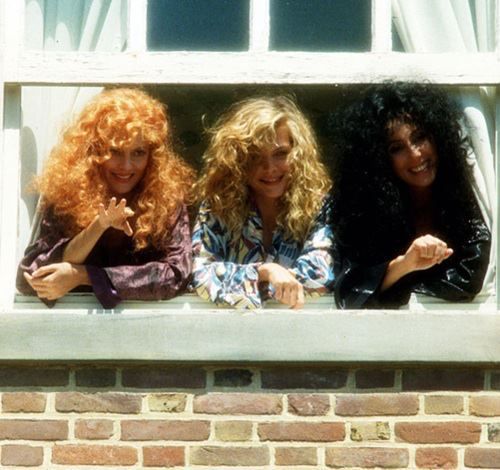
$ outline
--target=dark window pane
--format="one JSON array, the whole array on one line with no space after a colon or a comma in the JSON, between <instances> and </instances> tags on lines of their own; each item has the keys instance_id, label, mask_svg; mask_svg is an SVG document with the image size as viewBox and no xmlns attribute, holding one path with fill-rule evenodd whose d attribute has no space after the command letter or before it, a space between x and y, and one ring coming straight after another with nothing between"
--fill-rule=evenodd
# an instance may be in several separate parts
<instances>
[{"instance_id":1,"label":"dark window pane","mask_svg":"<svg viewBox=\"0 0 500 470\"><path fill-rule=\"evenodd\" d=\"M169 50L236 51L248 49L249 37L249 0L149 0L148 5L148 36L147 41L149 50Z\"/></svg>"},{"instance_id":2,"label":"dark window pane","mask_svg":"<svg viewBox=\"0 0 500 470\"><path fill-rule=\"evenodd\" d=\"M343 51L354 52L371 50L371 0L271 0L271 27L270 46L272 50L336 51Z\"/></svg>"}]
</instances>

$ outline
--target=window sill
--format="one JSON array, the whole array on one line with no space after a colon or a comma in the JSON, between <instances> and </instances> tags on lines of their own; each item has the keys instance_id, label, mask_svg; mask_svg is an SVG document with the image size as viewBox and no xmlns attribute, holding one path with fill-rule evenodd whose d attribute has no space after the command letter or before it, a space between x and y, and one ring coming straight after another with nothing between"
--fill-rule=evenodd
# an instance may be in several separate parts
<instances>
[{"instance_id":1,"label":"window sill","mask_svg":"<svg viewBox=\"0 0 500 470\"><path fill-rule=\"evenodd\" d=\"M183 296L168 302L124 302L121 310L106 311L98 308L92 295L71 295L52 309L41 309L37 299L20 297L12 310L0 315L0 361L115 361L210 362L248 362L381 363L441 363L500 364L500 320L493 297L471 304L451 304L434 301L421 304L420 310L410 305L410 310L388 311L339 311L332 308L332 297L324 297L311 302L306 310L296 311L273 308L251 312L212 308L196 296Z\"/></svg>"}]
</instances>

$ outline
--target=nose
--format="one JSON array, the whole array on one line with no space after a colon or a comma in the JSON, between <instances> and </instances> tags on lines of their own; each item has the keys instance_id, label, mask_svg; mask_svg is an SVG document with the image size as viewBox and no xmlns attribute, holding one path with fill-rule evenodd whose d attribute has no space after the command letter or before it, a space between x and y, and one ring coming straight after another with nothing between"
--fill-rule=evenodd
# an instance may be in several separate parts
<instances>
[{"instance_id":1,"label":"nose","mask_svg":"<svg viewBox=\"0 0 500 470\"><path fill-rule=\"evenodd\" d=\"M410 155L414 158L420 158L421 156L421 147L419 143L414 142L409 144Z\"/></svg>"},{"instance_id":2,"label":"nose","mask_svg":"<svg viewBox=\"0 0 500 470\"><path fill-rule=\"evenodd\" d=\"M126 171L130 170L132 166L132 162L131 157L128 153L129 152L123 152L120 156L118 162L118 168L122 171Z\"/></svg>"}]
</instances>

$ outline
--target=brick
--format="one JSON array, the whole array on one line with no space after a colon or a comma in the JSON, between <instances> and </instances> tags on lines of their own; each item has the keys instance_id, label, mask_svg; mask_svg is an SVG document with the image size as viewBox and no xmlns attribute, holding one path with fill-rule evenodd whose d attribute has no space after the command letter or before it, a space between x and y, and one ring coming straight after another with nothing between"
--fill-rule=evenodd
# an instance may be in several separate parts
<instances>
[{"instance_id":1,"label":"brick","mask_svg":"<svg viewBox=\"0 0 500 470\"><path fill-rule=\"evenodd\" d=\"M31 420L27 419L11 420L0 420L0 439L25 440L63 440L68 438L68 422L60 420Z\"/></svg>"},{"instance_id":2,"label":"brick","mask_svg":"<svg viewBox=\"0 0 500 470\"><path fill-rule=\"evenodd\" d=\"M351 432L350 436L352 441L360 442L361 441L369 441L386 440L390 439L390 428L388 423L384 422L358 422L356 423L351 423Z\"/></svg>"},{"instance_id":3,"label":"brick","mask_svg":"<svg viewBox=\"0 0 500 470\"><path fill-rule=\"evenodd\" d=\"M150 411L156 411L174 413L181 412L185 411L187 398L186 394L174 393L168 393L164 394L153 394L148 396L148 404Z\"/></svg>"},{"instance_id":4,"label":"brick","mask_svg":"<svg viewBox=\"0 0 500 470\"><path fill-rule=\"evenodd\" d=\"M326 415L330 410L330 401L328 395L310 394L290 394L288 397L288 411L293 414L303 416L319 416Z\"/></svg>"},{"instance_id":5,"label":"brick","mask_svg":"<svg viewBox=\"0 0 500 470\"><path fill-rule=\"evenodd\" d=\"M229 465L240 466L264 466L270 464L270 456L268 447L227 447L206 446L202 447L195 447L190 449L190 464L195 465L205 465L210 466L218 465L225 466Z\"/></svg>"},{"instance_id":6,"label":"brick","mask_svg":"<svg viewBox=\"0 0 500 470\"><path fill-rule=\"evenodd\" d=\"M76 385L80 387L93 387L97 388L112 387L116 386L116 370L108 368L97 368L89 367L76 370L75 377Z\"/></svg>"},{"instance_id":7,"label":"brick","mask_svg":"<svg viewBox=\"0 0 500 470\"><path fill-rule=\"evenodd\" d=\"M407 449L361 447L354 447L346 448L332 448L326 449L326 465L333 468L346 467L353 467L372 468L376 467L391 468L398 468L407 467L409 462L409 457Z\"/></svg>"},{"instance_id":8,"label":"brick","mask_svg":"<svg viewBox=\"0 0 500 470\"><path fill-rule=\"evenodd\" d=\"M345 437L345 427L343 423L331 423L291 422L276 422L271 423L263 423L258 425L258 434L261 441L293 441L316 442L325 442L342 441Z\"/></svg>"},{"instance_id":9,"label":"brick","mask_svg":"<svg viewBox=\"0 0 500 470\"><path fill-rule=\"evenodd\" d=\"M41 393L19 392L7 392L2 394L2 412L11 412L15 413L19 412L24 413L40 413L45 411L46 403L46 395Z\"/></svg>"},{"instance_id":10,"label":"brick","mask_svg":"<svg viewBox=\"0 0 500 470\"><path fill-rule=\"evenodd\" d=\"M356 370L355 379L356 387L360 389L381 388L390 388L394 387L395 379L395 371L393 370L366 369Z\"/></svg>"},{"instance_id":11,"label":"brick","mask_svg":"<svg viewBox=\"0 0 500 470\"><path fill-rule=\"evenodd\" d=\"M262 370L261 375L262 389L338 389L346 386L347 381L348 371L343 369L329 368L305 368L279 367L281 368L266 369Z\"/></svg>"},{"instance_id":12,"label":"brick","mask_svg":"<svg viewBox=\"0 0 500 470\"><path fill-rule=\"evenodd\" d=\"M65 368L50 368L38 367L4 367L0 369L0 387L29 387L52 386L65 386L69 384L69 370Z\"/></svg>"},{"instance_id":13,"label":"brick","mask_svg":"<svg viewBox=\"0 0 500 470\"><path fill-rule=\"evenodd\" d=\"M315 448L309 447L305 447L301 448L297 447L284 447L282 448L276 448L275 453L275 461L276 465L282 466L305 465L317 465L317 452Z\"/></svg>"},{"instance_id":14,"label":"brick","mask_svg":"<svg viewBox=\"0 0 500 470\"><path fill-rule=\"evenodd\" d=\"M224 387L243 387L248 386L252 384L253 373L247 369L225 369L221 370L216 370L214 373L214 385Z\"/></svg>"},{"instance_id":15,"label":"brick","mask_svg":"<svg viewBox=\"0 0 500 470\"><path fill-rule=\"evenodd\" d=\"M109 439L113 434L113 423L111 420L95 419L80 419L75 422L75 437L78 439L85 439L89 440L96 439Z\"/></svg>"},{"instance_id":16,"label":"brick","mask_svg":"<svg viewBox=\"0 0 500 470\"><path fill-rule=\"evenodd\" d=\"M500 442L500 423L491 423L493 424L488 424L488 440L491 442Z\"/></svg>"},{"instance_id":17,"label":"brick","mask_svg":"<svg viewBox=\"0 0 500 470\"><path fill-rule=\"evenodd\" d=\"M478 468L486 468L491 469L495 468L500 468L500 449L472 448L466 448L465 451L465 457L464 462L467 467Z\"/></svg>"},{"instance_id":18,"label":"brick","mask_svg":"<svg viewBox=\"0 0 500 470\"><path fill-rule=\"evenodd\" d=\"M35 447L27 445L5 445L1 447L1 464L4 466L14 466L33 467L42 465L43 461L43 447Z\"/></svg>"},{"instance_id":19,"label":"brick","mask_svg":"<svg viewBox=\"0 0 500 470\"><path fill-rule=\"evenodd\" d=\"M141 397L135 394L117 393L112 392L108 393L103 392L95 393L65 392L61 392L56 394L55 406L57 411L62 412L77 412L81 413L88 412L113 413L130 414L138 414L141 410Z\"/></svg>"},{"instance_id":20,"label":"brick","mask_svg":"<svg viewBox=\"0 0 500 470\"><path fill-rule=\"evenodd\" d=\"M479 442L481 430L481 426L479 423L467 422L419 422L417 423L401 422L395 424L395 433L398 440L413 443L432 443L436 444L451 443L461 443L463 444Z\"/></svg>"},{"instance_id":21,"label":"brick","mask_svg":"<svg viewBox=\"0 0 500 470\"><path fill-rule=\"evenodd\" d=\"M463 397L459 396L434 395L430 396L425 396L425 414L459 414L463 413L464 409L464 402Z\"/></svg>"},{"instance_id":22,"label":"brick","mask_svg":"<svg viewBox=\"0 0 500 470\"><path fill-rule=\"evenodd\" d=\"M122 369L122 382L123 386L143 389L168 388L182 388L197 389L206 387L206 371L200 368L172 367L135 367Z\"/></svg>"},{"instance_id":23,"label":"brick","mask_svg":"<svg viewBox=\"0 0 500 470\"><path fill-rule=\"evenodd\" d=\"M121 465L126 466L136 464L138 460L137 455L137 450L131 447L104 445L87 445L72 444L68 445L56 445L52 450L52 463L63 465L110 465L117 466Z\"/></svg>"},{"instance_id":24,"label":"brick","mask_svg":"<svg viewBox=\"0 0 500 470\"><path fill-rule=\"evenodd\" d=\"M214 414L235 415L260 415L281 414L282 410L282 395L250 393L211 393L211 394L196 396L193 403L193 411L196 413Z\"/></svg>"},{"instance_id":25,"label":"brick","mask_svg":"<svg viewBox=\"0 0 500 470\"><path fill-rule=\"evenodd\" d=\"M121 422L121 439L127 441L138 440L136 441L149 440L168 440L191 441L199 441L208 439L210 432L210 425L209 421L154 420L127 420Z\"/></svg>"},{"instance_id":26,"label":"brick","mask_svg":"<svg viewBox=\"0 0 500 470\"><path fill-rule=\"evenodd\" d=\"M419 403L417 394L368 394L366 395L345 395L337 396L335 410L336 414L342 416L368 416L391 415L414 415L418 413Z\"/></svg>"},{"instance_id":27,"label":"brick","mask_svg":"<svg viewBox=\"0 0 500 470\"><path fill-rule=\"evenodd\" d=\"M222 421L218 422L215 422L215 436L217 440L222 441L246 441L251 439L252 435L252 423L248 421Z\"/></svg>"},{"instance_id":28,"label":"brick","mask_svg":"<svg viewBox=\"0 0 500 470\"><path fill-rule=\"evenodd\" d=\"M484 371L473 369L409 369L403 371L402 382L402 387L403 391L432 391L436 390L451 391L471 391L482 390L484 386Z\"/></svg>"},{"instance_id":29,"label":"brick","mask_svg":"<svg viewBox=\"0 0 500 470\"><path fill-rule=\"evenodd\" d=\"M443 447L437 448L421 448L417 449L415 458L416 464L419 468L432 469L453 469L457 468L458 464L457 452L456 449Z\"/></svg>"},{"instance_id":30,"label":"brick","mask_svg":"<svg viewBox=\"0 0 500 470\"><path fill-rule=\"evenodd\" d=\"M166 467L185 466L185 452L183 447L165 446L152 446L143 448L143 456L144 466L149 467Z\"/></svg>"},{"instance_id":31,"label":"brick","mask_svg":"<svg viewBox=\"0 0 500 470\"><path fill-rule=\"evenodd\" d=\"M471 415L488 417L495 416L500 416L500 396L471 396L469 404L469 412Z\"/></svg>"}]
</instances>

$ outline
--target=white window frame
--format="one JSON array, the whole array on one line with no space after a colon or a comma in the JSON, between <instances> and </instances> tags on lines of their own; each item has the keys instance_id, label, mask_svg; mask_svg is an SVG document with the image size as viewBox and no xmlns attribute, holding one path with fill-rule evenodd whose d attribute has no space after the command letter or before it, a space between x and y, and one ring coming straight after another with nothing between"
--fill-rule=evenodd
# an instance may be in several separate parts
<instances>
[{"instance_id":1,"label":"white window frame","mask_svg":"<svg viewBox=\"0 0 500 470\"><path fill-rule=\"evenodd\" d=\"M16 360L36 359L113 359L289 361L404 362L463 362L486 363L500 362L500 322L497 300L460 306L438 301L417 302L412 310L394 313L382 311L335 312L331 296L308 304L307 311L293 314L278 307L252 314L216 309L193 296L186 296L160 303L126 302L114 312L122 315L88 317L87 313L105 313L92 296L66 296L51 313L38 311L39 300L27 298L17 305L14 301L18 210L20 178L21 87L26 86L102 85L111 84L317 84L321 85L378 83L388 79L413 80L421 78L443 85L500 85L500 8L497 1L497 35L495 52L467 54L419 54L392 52L391 0L372 0L372 49L365 53L278 52L269 50L270 17L269 10L270 0L250 0L249 50L241 52L147 52L146 47L147 0L129 0L128 50L120 53L35 51L23 49L25 0L3 0L0 4L0 142L2 150L0 168L0 358ZM498 169L500 149L500 98L496 99L495 162ZM31 332L37 339L21 347L18 338ZM443 331L447 325L451 338L443 341ZM70 347L60 338L69 338ZM500 189L497 177L497 194Z\"/></svg>"}]
</instances>

